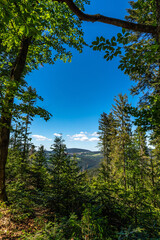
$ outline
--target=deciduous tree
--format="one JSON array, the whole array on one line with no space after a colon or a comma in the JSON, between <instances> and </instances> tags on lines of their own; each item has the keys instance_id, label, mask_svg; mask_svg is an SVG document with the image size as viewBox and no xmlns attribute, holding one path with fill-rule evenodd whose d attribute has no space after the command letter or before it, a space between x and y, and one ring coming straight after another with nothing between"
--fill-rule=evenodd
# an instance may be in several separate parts
<instances>
[{"instance_id":1,"label":"deciduous tree","mask_svg":"<svg viewBox=\"0 0 160 240\"><path fill-rule=\"evenodd\" d=\"M47 63L52 64L58 59L65 61L70 61L71 57L71 52L66 49L66 45L75 48L81 52L84 43L83 34L81 27L81 23L73 14L66 5L61 5L57 2L49 0L40 2L36 0L18 1L13 0L7 1L2 0L0 3L1 27L0 32L0 59L1 67L0 71L1 83L0 91L1 89L0 128L0 200L6 200L5 183L5 166L8 152L9 138L14 107L14 100L19 90L23 84L23 77L31 71L38 68L39 64L43 64ZM83 5L86 1L78 1L78 6L83 9ZM53 49L55 54L51 54Z\"/></svg>"}]
</instances>

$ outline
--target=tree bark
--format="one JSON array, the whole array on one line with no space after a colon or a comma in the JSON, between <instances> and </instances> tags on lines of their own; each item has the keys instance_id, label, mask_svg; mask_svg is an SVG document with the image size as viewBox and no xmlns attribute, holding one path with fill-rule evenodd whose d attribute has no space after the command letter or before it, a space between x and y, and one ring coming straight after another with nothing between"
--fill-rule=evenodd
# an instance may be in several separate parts
<instances>
[{"instance_id":1,"label":"tree bark","mask_svg":"<svg viewBox=\"0 0 160 240\"><path fill-rule=\"evenodd\" d=\"M18 89L18 85L20 84L20 80L25 66L27 54L28 52L28 48L31 42L31 38L28 38L24 37L21 42L19 53L15 61L11 70L10 79L10 83L6 91L5 98L4 96L3 102L1 115L0 124L0 201L6 201L7 199L6 189L5 182L5 167L7 159L8 153L9 140L11 125L14 98L15 94Z\"/></svg>"},{"instance_id":2,"label":"tree bark","mask_svg":"<svg viewBox=\"0 0 160 240\"><path fill-rule=\"evenodd\" d=\"M160 94L160 0L156 0L156 9L157 25L156 40L159 47L158 48L158 70L157 83L158 83L156 87L156 92L159 96Z\"/></svg>"},{"instance_id":3,"label":"tree bark","mask_svg":"<svg viewBox=\"0 0 160 240\"><path fill-rule=\"evenodd\" d=\"M157 13L156 11L157 15L157 40L159 44L160 42L160 0L156 0L156 5Z\"/></svg>"},{"instance_id":4,"label":"tree bark","mask_svg":"<svg viewBox=\"0 0 160 240\"><path fill-rule=\"evenodd\" d=\"M126 173L126 158L125 154L126 156L125 151L125 143L123 138L122 150L123 148L123 172L124 184L125 192L127 190L127 186Z\"/></svg>"},{"instance_id":5,"label":"tree bark","mask_svg":"<svg viewBox=\"0 0 160 240\"><path fill-rule=\"evenodd\" d=\"M28 152L27 150L28 150L27 144L28 136L27 138L28 132L28 127L29 119L29 115L27 114L25 121L25 128L24 139L23 154L22 161L25 162L26 160L26 156Z\"/></svg>"},{"instance_id":6,"label":"tree bark","mask_svg":"<svg viewBox=\"0 0 160 240\"><path fill-rule=\"evenodd\" d=\"M92 14L86 14L81 11L75 4L73 1L74 0L51 0L53 1L57 1L60 3L66 3L73 13L78 16L79 19L83 21L94 22L100 22L113 25L124 28L130 30L141 32L148 33L156 34L157 30L157 28L156 26L141 24L134 23L118 19L105 16L98 14L90 15ZM158 1L160 0L156 0Z\"/></svg>"}]
</instances>

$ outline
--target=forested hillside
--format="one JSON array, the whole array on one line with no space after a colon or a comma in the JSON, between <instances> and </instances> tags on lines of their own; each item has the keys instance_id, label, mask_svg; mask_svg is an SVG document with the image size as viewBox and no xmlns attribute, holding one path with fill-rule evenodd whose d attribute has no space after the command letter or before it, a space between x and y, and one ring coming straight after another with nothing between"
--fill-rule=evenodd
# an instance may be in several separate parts
<instances>
[{"instance_id":1,"label":"forested hillside","mask_svg":"<svg viewBox=\"0 0 160 240\"><path fill-rule=\"evenodd\" d=\"M75 156L79 166L81 169L85 170L87 169L98 168L99 165L102 160L103 156L103 154L99 151L92 151L84 149L72 148L70 148L66 150L69 156L71 156L71 158L75 158L73 157ZM52 154L52 152L50 151L45 151L46 157L48 160Z\"/></svg>"},{"instance_id":2,"label":"forested hillside","mask_svg":"<svg viewBox=\"0 0 160 240\"><path fill-rule=\"evenodd\" d=\"M92 15L84 13L84 6L90 2L86 0L73 1L69 0L48 0L42 1L32 0L0 0L0 11L1 15L0 28L0 164L0 238L9 240L18 239L30 240L34 239L77 240L111 240L120 239L126 240L137 239L155 240L160 239L160 0L143 0L131 1L125 20L116 19L98 14ZM50 151L46 151L42 145L36 148L32 141L30 129L35 116L39 116L47 121L54 115L38 105L44 99L39 96L34 88L28 84L26 77L29 73L45 64L53 64L58 60L71 61L72 47L81 53L84 46L89 47L85 42L83 36L82 21L100 22L124 28L116 35L107 40L105 36L97 37L90 47L95 51L101 51L104 55L104 59L108 61L118 56L120 60L119 67L134 82L131 91L132 96L138 95L139 99L136 107L131 105L126 94L120 94L114 98L110 111L101 112L98 124L99 151L95 152L83 149L67 149L61 133L56 136L50 147ZM76 141L87 140L92 142L95 138L88 138L81 131L81 139L77 135L69 136L71 140L75 136Z\"/></svg>"}]
</instances>

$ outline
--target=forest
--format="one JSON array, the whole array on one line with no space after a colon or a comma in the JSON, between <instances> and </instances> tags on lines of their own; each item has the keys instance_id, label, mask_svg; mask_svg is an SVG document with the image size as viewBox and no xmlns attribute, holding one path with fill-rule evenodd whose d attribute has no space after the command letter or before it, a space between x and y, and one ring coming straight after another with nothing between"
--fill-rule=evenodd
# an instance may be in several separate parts
<instances>
[{"instance_id":1,"label":"forest","mask_svg":"<svg viewBox=\"0 0 160 240\"><path fill-rule=\"evenodd\" d=\"M98 14L93 15L85 13L85 6L89 4L89 0L0 0L0 150L0 239L26 239L85 240L126 240L137 239L155 240L160 239L160 0L141 0L131 1L125 20L116 19ZM59 59L65 62L70 62L72 58L72 48L81 53L85 43L82 25L83 21L115 25L120 29L118 34L107 39L103 36L95 38L89 47L94 51L104 53L104 61L110 61L118 56L120 58L119 67L134 83L130 91L133 96L138 96L139 100L136 107L129 103L127 94L119 94L115 99L110 112L101 113L98 124L99 148L103 156L99 165L94 169L84 169L80 167L77 154L69 155L62 135L56 136L54 141L51 145L51 153L47 156L43 145L36 149L31 138L30 127L36 115L47 121L52 117L51 113L37 104L43 99L26 79L27 74L46 64L55 64Z\"/></svg>"}]
</instances>

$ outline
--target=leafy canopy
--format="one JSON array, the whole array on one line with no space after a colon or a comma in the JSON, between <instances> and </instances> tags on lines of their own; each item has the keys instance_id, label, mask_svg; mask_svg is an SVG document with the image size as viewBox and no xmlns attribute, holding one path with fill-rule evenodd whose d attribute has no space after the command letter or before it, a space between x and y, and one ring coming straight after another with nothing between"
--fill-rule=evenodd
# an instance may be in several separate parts
<instances>
[{"instance_id":1,"label":"leafy canopy","mask_svg":"<svg viewBox=\"0 0 160 240\"><path fill-rule=\"evenodd\" d=\"M0 56L1 68L3 68L6 64L11 66L17 54L17 50L19 49L21 41L24 37L30 38L31 42L28 53L27 58L26 67L26 71L30 71L36 68L38 68L39 64L50 63L54 63L58 59L65 61L71 61L71 53L68 47L73 47L80 52L82 51L82 46L84 43L83 36L83 32L81 28L81 21L76 18L66 5L57 3L59 2L48 0L44 1L30 0L0 0L0 12L1 18L0 27L1 25L0 34L0 41L1 45L0 50L1 54ZM85 0L84 1L80 0L82 1L78 1L78 6L83 9L83 3L89 2ZM10 62L7 61L10 56Z\"/></svg>"}]
</instances>

